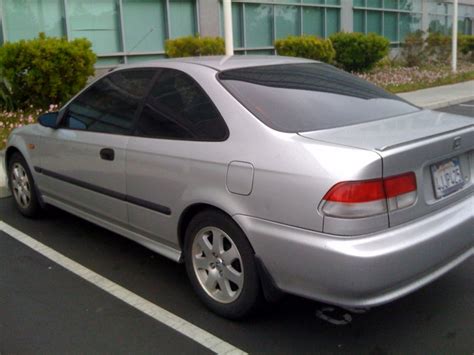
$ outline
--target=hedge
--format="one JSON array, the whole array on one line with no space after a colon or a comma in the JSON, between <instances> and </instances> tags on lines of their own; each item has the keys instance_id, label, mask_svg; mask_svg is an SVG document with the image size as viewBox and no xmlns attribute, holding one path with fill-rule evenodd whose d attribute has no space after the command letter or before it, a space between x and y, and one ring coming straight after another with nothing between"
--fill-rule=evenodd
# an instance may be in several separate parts
<instances>
[{"instance_id":1,"label":"hedge","mask_svg":"<svg viewBox=\"0 0 474 355\"><path fill-rule=\"evenodd\" d=\"M165 51L167 56L171 58L197 56L220 55L225 54L225 44L223 39L219 37L210 37L190 36L178 38L165 41Z\"/></svg>"},{"instance_id":2,"label":"hedge","mask_svg":"<svg viewBox=\"0 0 474 355\"><path fill-rule=\"evenodd\" d=\"M3 80L9 83L11 91L11 104L15 109L31 107L46 109L52 104L60 104L65 102L76 93L85 86L89 77L94 74L94 64L96 60L96 56L91 49L91 42L85 39L77 39L70 41L60 38L47 37L41 33L38 38L30 40L23 40L13 43L5 43L0 49L0 70Z\"/></svg>"},{"instance_id":3,"label":"hedge","mask_svg":"<svg viewBox=\"0 0 474 355\"><path fill-rule=\"evenodd\" d=\"M382 59L389 53L390 47L390 43L388 39L379 35L371 33L367 35L360 33L350 33L340 32L329 36L336 52L335 60L344 70L352 72L353 71L361 72L370 70Z\"/></svg>"},{"instance_id":4,"label":"hedge","mask_svg":"<svg viewBox=\"0 0 474 355\"><path fill-rule=\"evenodd\" d=\"M438 33L430 33L427 35L422 31L418 31L408 35L405 39L401 53L406 65L411 67L414 66L419 66L427 63L444 64L448 63L452 53L452 37ZM465 55L468 60L474 60L474 35L459 35L458 40L458 49L461 55Z\"/></svg>"},{"instance_id":5,"label":"hedge","mask_svg":"<svg viewBox=\"0 0 474 355\"><path fill-rule=\"evenodd\" d=\"M332 63L336 54L336 53L330 40L321 39L315 36L306 35L304 36L289 36L286 38L275 41L275 47L277 51L278 55L307 58L308 59L317 60L328 63Z\"/></svg>"}]
</instances>

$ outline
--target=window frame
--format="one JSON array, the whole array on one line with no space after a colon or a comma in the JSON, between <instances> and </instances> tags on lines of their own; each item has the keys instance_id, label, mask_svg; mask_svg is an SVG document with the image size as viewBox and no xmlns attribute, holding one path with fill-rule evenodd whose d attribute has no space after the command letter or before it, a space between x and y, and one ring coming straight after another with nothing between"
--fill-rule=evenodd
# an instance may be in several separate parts
<instances>
[{"instance_id":1,"label":"window frame","mask_svg":"<svg viewBox=\"0 0 474 355\"><path fill-rule=\"evenodd\" d=\"M149 89L146 97L138 111L138 115L135 120L132 135L134 137L150 139L156 139L174 141L197 142L223 142L229 139L230 133L227 123L211 97L197 80L188 73L182 70L174 68L166 67L159 67L159 72L154 79L153 84ZM167 70L174 71L181 73L185 75L192 80L195 84L201 91L209 100L212 106L218 115L218 119L222 122L225 129L225 136L221 139L204 139L184 138L162 137L155 137L143 135L137 133L137 126L146 103L151 94L151 91L155 84L159 81L161 77Z\"/></svg>"}]
</instances>

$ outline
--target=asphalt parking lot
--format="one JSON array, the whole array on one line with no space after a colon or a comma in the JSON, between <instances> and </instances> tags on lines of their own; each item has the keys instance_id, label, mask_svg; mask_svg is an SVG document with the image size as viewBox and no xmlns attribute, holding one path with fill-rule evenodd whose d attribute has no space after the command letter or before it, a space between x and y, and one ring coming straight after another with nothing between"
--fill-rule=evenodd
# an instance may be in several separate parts
<instances>
[{"instance_id":1,"label":"asphalt parking lot","mask_svg":"<svg viewBox=\"0 0 474 355\"><path fill-rule=\"evenodd\" d=\"M462 265L428 286L395 302L360 313L341 310L336 311L347 324L336 325L317 317L316 313L329 306L289 295L277 304L267 304L252 318L238 322L221 319L205 309L194 295L188 282L183 265L176 264L126 239L55 208L49 208L39 220L24 219L16 210L11 197L0 199L0 220L138 296L181 318L244 352L281 354L320 353L405 354L474 354L474 258L469 259ZM4 233L0 231L0 354L52 353L135 353L211 353L209 348L174 330L78 276ZM474 117L474 101L441 110Z\"/></svg>"}]
</instances>

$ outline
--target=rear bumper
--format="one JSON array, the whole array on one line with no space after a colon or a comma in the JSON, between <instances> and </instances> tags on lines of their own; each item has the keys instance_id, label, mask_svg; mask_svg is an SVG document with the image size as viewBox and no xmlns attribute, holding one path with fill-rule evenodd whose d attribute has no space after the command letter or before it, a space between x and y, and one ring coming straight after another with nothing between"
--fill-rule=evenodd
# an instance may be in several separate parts
<instances>
[{"instance_id":1,"label":"rear bumper","mask_svg":"<svg viewBox=\"0 0 474 355\"><path fill-rule=\"evenodd\" d=\"M401 297L427 284L450 270L474 254L474 196L470 197L447 208L409 223L380 232L354 238L341 238L317 232L305 230L252 217L239 215L233 216L246 233L256 253L272 277L277 287L286 292L333 304L355 307L366 307L379 305Z\"/></svg>"}]
</instances>

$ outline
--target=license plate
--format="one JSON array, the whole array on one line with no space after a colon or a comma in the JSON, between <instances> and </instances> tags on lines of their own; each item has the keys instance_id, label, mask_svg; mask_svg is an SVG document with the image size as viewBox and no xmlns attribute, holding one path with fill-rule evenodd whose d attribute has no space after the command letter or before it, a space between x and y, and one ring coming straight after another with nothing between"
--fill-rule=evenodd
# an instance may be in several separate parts
<instances>
[{"instance_id":1,"label":"license plate","mask_svg":"<svg viewBox=\"0 0 474 355\"><path fill-rule=\"evenodd\" d=\"M461 169L460 161L458 157L456 157L451 159L431 165L432 176L434 184L434 188L435 194L437 199L447 196L462 188L464 184L464 180Z\"/></svg>"}]
</instances>

